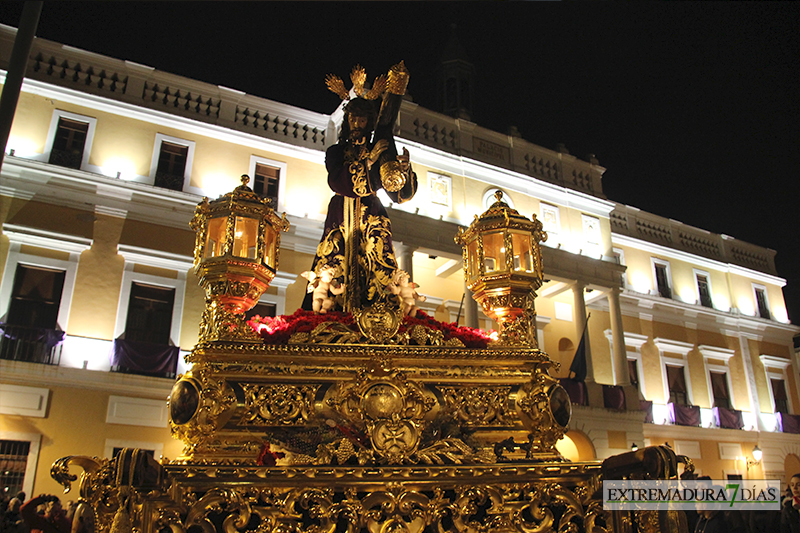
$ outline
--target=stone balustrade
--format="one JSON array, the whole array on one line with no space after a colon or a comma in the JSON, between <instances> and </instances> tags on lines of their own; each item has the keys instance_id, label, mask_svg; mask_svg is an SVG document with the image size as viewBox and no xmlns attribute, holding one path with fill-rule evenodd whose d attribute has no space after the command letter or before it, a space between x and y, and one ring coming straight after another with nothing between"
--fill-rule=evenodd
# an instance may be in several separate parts
<instances>
[{"instance_id":1,"label":"stone balustrade","mask_svg":"<svg viewBox=\"0 0 800 533\"><path fill-rule=\"evenodd\" d=\"M732 264L770 274L777 275L775 264L775 251L745 242L726 235L717 234L628 206L618 204L610 215L610 225L613 232L722 262Z\"/></svg>"}]
</instances>

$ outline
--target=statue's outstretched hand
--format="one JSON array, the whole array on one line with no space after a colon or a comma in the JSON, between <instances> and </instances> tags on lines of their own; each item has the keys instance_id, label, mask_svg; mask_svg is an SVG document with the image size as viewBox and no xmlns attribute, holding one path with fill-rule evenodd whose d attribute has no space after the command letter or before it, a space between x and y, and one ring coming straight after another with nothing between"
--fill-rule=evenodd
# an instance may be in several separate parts
<instances>
[{"instance_id":1,"label":"statue's outstretched hand","mask_svg":"<svg viewBox=\"0 0 800 533\"><path fill-rule=\"evenodd\" d=\"M408 150L405 148L403 148L403 153L398 155L397 159L400 164L401 169L403 172L407 172L410 166L410 158Z\"/></svg>"}]
</instances>

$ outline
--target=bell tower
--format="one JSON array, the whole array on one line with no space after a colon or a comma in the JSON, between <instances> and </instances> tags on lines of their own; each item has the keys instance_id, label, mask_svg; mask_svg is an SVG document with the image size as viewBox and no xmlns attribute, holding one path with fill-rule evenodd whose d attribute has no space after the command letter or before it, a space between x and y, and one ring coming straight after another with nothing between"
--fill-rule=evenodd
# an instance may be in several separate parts
<instances>
[{"instance_id":1,"label":"bell tower","mask_svg":"<svg viewBox=\"0 0 800 533\"><path fill-rule=\"evenodd\" d=\"M443 50L440 71L440 99L442 112L453 117L471 120L474 114L475 70L457 36L457 26L451 23L449 39Z\"/></svg>"}]
</instances>

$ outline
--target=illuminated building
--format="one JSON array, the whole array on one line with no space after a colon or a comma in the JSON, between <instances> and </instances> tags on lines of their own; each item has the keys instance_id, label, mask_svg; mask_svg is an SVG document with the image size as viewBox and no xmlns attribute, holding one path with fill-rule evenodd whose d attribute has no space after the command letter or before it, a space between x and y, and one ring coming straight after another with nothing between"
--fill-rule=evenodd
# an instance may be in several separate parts
<instances>
[{"instance_id":1,"label":"illuminated building","mask_svg":"<svg viewBox=\"0 0 800 533\"><path fill-rule=\"evenodd\" d=\"M273 198L292 224L282 238L280 267L257 311L287 314L299 307L307 284L299 274L310 267L331 193L326 184L323 150L334 141L342 110L325 115L39 39L35 40L0 180L0 265L0 313L4 335L0 347L0 437L4 456L20 456L5 483L35 493L56 491L48 466L67 453L107 456L128 445L175 458L181 446L168 435L166 401L176 375L186 370L181 357L196 343L204 296L191 269L194 234L187 225L201 196L215 197L236 187L240 173L252 176L255 191ZM546 282L538 292L536 333L541 348L562 364L559 376L566 377L589 311L587 385L570 384L575 405L570 434L560 450L569 458L602 458L639 446L666 442L695 461L702 474L778 477L800 470L800 440L795 434L800 403L792 338L799 330L788 321L773 251L609 201L602 193L603 168L594 158L588 161L422 108L407 100L400 111L398 142L409 149L421 186L413 201L390 209L398 260L428 298L420 307L443 322L456 320L487 329L495 327L465 291L461 250L452 237L492 202L497 188L522 215L536 214L548 235L543 253ZM0 26L0 67L6 68L14 36L14 29ZM764 453L760 464L747 462L756 444Z\"/></svg>"}]
</instances>

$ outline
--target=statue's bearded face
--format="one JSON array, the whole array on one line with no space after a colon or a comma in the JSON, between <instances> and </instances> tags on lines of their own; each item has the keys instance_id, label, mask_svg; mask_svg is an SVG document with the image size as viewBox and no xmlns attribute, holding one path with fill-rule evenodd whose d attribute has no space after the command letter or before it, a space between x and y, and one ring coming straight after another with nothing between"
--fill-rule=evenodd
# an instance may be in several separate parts
<instances>
[{"instance_id":1,"label":"statue's bearded face","mask_svg":"<svg viewBox=\"0 0 800 533\"><path fill-rule=\"evenodd\" d=\"M353 114L348 114L348 123L350 130L350 140L354 141L363 139L368 133L367 129L368 123L368 119L366 116Z\"/></svg>"}]
</instances>

